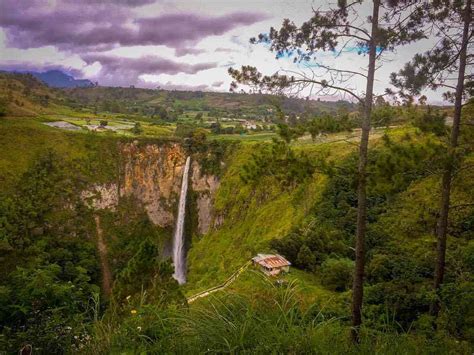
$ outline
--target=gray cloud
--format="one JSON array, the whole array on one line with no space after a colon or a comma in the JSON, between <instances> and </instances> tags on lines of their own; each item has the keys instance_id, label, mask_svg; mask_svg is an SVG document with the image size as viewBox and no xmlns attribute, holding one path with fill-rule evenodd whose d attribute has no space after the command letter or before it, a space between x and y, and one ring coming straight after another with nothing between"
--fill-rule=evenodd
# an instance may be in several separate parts
<instances>
[{"instance_id":1,"label":"gray cloud","mask_svg":"<svg viewBox=\"0 0 474 355\"><path fill-rule=\"evenodd\" d=\"M201 85L192 85L176 84L172 84L174 83L168 81L167 83L160 83L154 84L155 87L158 86L162 89L170 90L191 91L209 91L209 86L203 84Z\"/></svg>"},{"instance_id":2,"label":"gray cloud","mask_svg":"<svg viewBox=\"0 0 474 355\"><path fill-rule=\"evenodd\" d=\"M133 11L129 10L124 4L132 4L132 1L111 1L87 0L85 4L68 0L51 7L48 2L37 0L23 0L19 6L17 0L2 0L0 15L0 26L5 29L9 46L19 48L30 48L51 45L63 50L69 50L75 52L106 50L117 46L146 45L163 45L179 49L181 53L185 53L186 48L209 36L222 34L239 26L249 25L267 18L263 13L236 12L220 16L206 16L189 13L162 14L154 17L140 18L135 18ZM138 4L145 4L151 1L140 0Z\"/></svg>"},{"instance_id":3,"label":"gray cloud","mask_svg":"<svg viewBox=\"0 0 474 355\"><path fill-rule=\"evenodd\" d=\"M222 81L217 81L213 83L212 82L212 87L219 87L223 84L225 83Z\"/></svg>"},{"instance_id":4,"label":"gray cloud","mask_svg":"<svg viewBox=\"0 0 474 355\"><path fill-rule=\"evenodd\" d=\"M210 36L221 35L236 28L253 24L269 17L265 13L238 11L216 16L198 14L189 12L152 14L148 17L138 16L135 8L154 3L158 0L58 0L54 1L44 0L0 0L0 26L5 34L7 47L25 49L52 46L61 51L77 54L88 64L99 62L102 67L94 79L105 85L149 85L139 78L144 74L165 74L174 75L179 73L194 74L200 71L217 67L217 63L210 62L194 64L184 63L155 56L147 56L135 59L115 56L102 53L118 47L163 45L174 49L177 56L205 54L206 50L193 47L201 40ZM76 77L83 77L82 71L47 64L32 66L25 62L5 63L11 65L10 70L43 70L58 69L72 74Z\"/></svg>"},{"instance_id":5,"label":"gray cloud","mask_svg":"<svg viewBox=\"0 0 474 355\"><path fill-rule=\"evenodd\" d=\"M179 57L189 54L195 55L204 53L207 51L203 49L194 48L190 47L184 47L182 48L176 48L175 51L175 55Z\"/></svg>"},{"instance_id":6,"label":"gray cloud","mask_svg":"<svg viewBox=\"0 0 474 355\"><path fill-rule=\"evenodd\" d=\"M217 63L212 62L193 64L181 63L155 56L145 56L138 58L127 58L115 56L99 54L88 54L81 57L88 64L92 64L96 62L100 63L104 72L113 73L123 71L133 72L143 74L175 74L179 73L194 74L200 71L217 67Z\"/></svg>"},{"instance_id":7,"label":"gray cloud","mask_svg":"<svg viewBox=\"0 0 474 355\"><path fill-rule=\"evenodd\" d=\"M157 0L81 0L82 5L83 4L96 4L94 5L103 4L112 4L125 6L132 7L137 7L154 3ZM65 0L65 2L70 3L77 3L77 0Z\"/></svg>"},{"instance_id":8,"label":"gray cloud","mask_svg":"<svg viewBox=\"0 0 474 355\"><path fill-rule=\"evenodd\" d=\"M196 74L197 72L217 67L217 63L210 62L194 64L190 64L177 62L167 59L155 56L145 56L138 58L127 58L101 54L88 54L81 57L89 65L98 62L102 66L96 78L101 84L108 85L119 85L121 86L136 85L140 82L139 76L143 74L168 74L172 75L180 73L191 74Z\"/></svg>"}]
</instances>

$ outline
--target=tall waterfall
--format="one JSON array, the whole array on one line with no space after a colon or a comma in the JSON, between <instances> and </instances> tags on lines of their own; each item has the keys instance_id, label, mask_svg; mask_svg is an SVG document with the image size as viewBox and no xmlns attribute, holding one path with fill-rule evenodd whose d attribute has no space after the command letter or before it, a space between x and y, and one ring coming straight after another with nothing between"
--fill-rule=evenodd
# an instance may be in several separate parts
<instances>
[{"instance_id":1,"label":"tall waterfall","mask_svg":"<svg viewBox=\"0 0 474 355\"><path fill-rule=\"evenodd\" d=\"M184 224L186 209L185 211L186 203L186 198L188 186L188 177L190 165L190 158L188 155L185 165L183 174L181 190L180 194L179 203L178 215L175 230L173 242L173 260L175 271L173 277L177 280L179 284L184 284L186 281L186 268L185 261L184 238Z\"/></svg>"}]
</instances>

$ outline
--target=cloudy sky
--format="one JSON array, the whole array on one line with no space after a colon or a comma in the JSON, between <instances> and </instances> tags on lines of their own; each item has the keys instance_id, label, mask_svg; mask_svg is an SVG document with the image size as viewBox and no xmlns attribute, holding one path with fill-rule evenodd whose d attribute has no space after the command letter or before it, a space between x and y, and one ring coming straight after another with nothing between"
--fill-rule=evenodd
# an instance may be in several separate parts
<instances>
[{"instance_id":1,"label":"cloudy sky","mask_svg":"<svg viewBox=\"0 0 474 355\"><path fill-rule=\"evenodd\" d=\"M300 64L294 64L291 58L276 59L266 46L249 44L249 38L260 33L267 33L271 26L278 27L284 18L289 18L299 25L311 16L312 8L323 8L328 6L328 1L304 0L185 0L0 0L0 69L19 70L38 70L59 69L69 72L76 77L98 81L100 85L149 87L155 88L228 91L231 80L227 72L228 68L249 64L255 66L268 75L280 70L308 70ZM433 38L399 50L389 56L377 73L376 91L382 92L388 85L388 74L397 70L415 53L429 48L434 42ZM366 68L367 58L348 49L340 56L330 53L320 55L317 60L324 64L336 65L340 68L362 69ZM441 102L441 93L426 93L432 103ZM363 92L364 82L356 79L349 85ZM365 19L371 7L366 5L361 8L360 17Z\"/></svg>"}]
</instances>

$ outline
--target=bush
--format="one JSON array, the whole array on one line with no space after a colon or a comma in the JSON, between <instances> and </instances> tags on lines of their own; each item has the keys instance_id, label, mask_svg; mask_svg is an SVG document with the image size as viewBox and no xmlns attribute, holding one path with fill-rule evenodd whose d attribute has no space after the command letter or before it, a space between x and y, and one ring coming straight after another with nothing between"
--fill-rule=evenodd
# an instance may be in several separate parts
<instances>
[{"instance_id":1,"label":"bush","mask_svg":"<svg viewBox=\"0 0 474 355\"><path fill-rule=\"evenodd\" d=\"M351 287L352 279L352 275L354 267L354 263L352 260L345 258L338 259L328 258L323 263L321 267L321 271L322 277L321 281L323 285L332 290L341 292L345 291Z\"/></svg>"},{"instance_id":2,"label":"bush","mask_svg":"<svg viewBox=\"0 0 474 355\"><path fill-rule=\"evenodd\" d=\"M316 257L306 245L303 245L300 249L297 256L297 261L298 265L301 265L304 269L313 270L316 264Z\"/></svg>"},{"instance_id":3,"label":"bush","mask_svg":"<svg viewBox=\"0 0 474 355\"><path fill-rule=\"evenodd\" d=\"M345 256L348 249L343 240L340 232L322 224L315 224L316 220L310 219L307 224L303 224L300 228L296 229L284 237L271 240L270 244L271 248L276 250L287 258L297 268L309 270L313 270L323 262L326 258L332 254L340 256Z\"/></svg>"},{"instance_id":4,"label":"bush","mask_svg":"<svg viewBox=\"0 0 474 355\"><path fill-rule=\"evenodd\" d=\"M134 126L131 131L132 131L133 134L138 135L142 134L143 132L143 128L141 126L140 122L136 122Z\"/></svg>"},{"instance_id":5,"label":"bush","mask_svg":"<svg viewBox=\"0 0 474 355\"><path fill-rule=\"evenodd\" d=\"M438 136L442 136L446 132L445 119L445 115L441 111L435 110L428 108L428 110L421 113L415 114L413 121L413 125L419 128L424 132L431 132Z\"/></svg>"},{"instance_id":6,"label":"bush","mask_svg":"<svg viewBox=\"0 0 474 355\"><path fill-rule=\"evenodd\" d=\"M247 184L258 184L263 176L268 176L277 179L282 188L291 190L304 181L312 176L315 171L315 165L312 158L311 160L308 155L302 152L296 152L285 142L280 140L276 140L270 145L263 145L255 150L251 158L243 167L240 176L243 182Z\"/></svg>"}]
</instances>

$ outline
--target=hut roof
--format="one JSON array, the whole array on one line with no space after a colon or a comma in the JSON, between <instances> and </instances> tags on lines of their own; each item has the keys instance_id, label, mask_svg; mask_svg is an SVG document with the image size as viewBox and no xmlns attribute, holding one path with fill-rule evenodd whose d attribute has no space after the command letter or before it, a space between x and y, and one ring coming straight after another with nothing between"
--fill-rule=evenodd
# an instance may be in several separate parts
<instances>
[{"instance_id":1,"label":"hut roof","mask_svg":"<svg viewBox=\"0 0 474 355\"><path fill-rule=\"evenodd\" d=\"M282 267L289 266L292 264L282 256L278 254L272 255L274 254L258 254L256 257L252 258L253 261L264 267L271 268L277 268Z\"/></svg>"}]
</instances>

